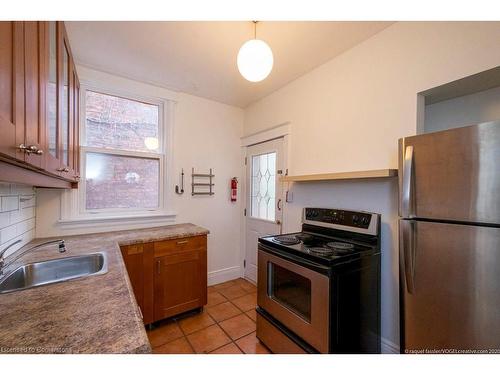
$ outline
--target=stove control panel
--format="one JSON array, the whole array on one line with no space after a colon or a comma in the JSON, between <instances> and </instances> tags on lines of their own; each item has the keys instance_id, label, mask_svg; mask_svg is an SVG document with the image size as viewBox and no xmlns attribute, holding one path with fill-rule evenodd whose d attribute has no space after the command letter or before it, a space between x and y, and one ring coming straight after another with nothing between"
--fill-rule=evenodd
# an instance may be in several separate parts
<instances>
[{"instance_id":1,"label":"stove control panel","mask_svg":"<svg viewBox=\"0 0 500 375\"><path fill-rule=\"evenodd\" d=\"M315 208L304 208L304 220L310 222L315 222L312 224L321 225L322 223L329 224L334 224L351 227L364 229L368 229L373 218L372 219L373 214L364 212L359 212L335 209Z\"/></svg>"}]
</instances>

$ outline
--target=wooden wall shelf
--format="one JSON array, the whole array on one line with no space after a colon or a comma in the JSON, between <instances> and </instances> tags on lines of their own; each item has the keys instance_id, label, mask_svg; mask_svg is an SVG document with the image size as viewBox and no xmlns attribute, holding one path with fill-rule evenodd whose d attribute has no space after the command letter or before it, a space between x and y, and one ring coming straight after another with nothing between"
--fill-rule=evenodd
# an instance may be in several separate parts
<instances>
[{"instance_id":1,"label":"wooden wall shelf","mask_svg":"<svg viewBox=\"0 0 500 375\"><path fill-rule=\"evenodd\" d=\"M320 181L339 180L362 179L385 178L395 177L399 174L397 169L380 169L378 170L357 171L345 172L330 173L320 174L304 175L288 176L283 176L281 179L282 182L309 182Z\"/></svg>"}]
</instances>

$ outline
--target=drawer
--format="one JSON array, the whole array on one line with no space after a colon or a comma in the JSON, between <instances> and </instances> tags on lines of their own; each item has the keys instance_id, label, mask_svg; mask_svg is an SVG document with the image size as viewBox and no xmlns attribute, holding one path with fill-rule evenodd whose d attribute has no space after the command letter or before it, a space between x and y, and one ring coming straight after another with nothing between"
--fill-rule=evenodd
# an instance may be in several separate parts
<instances>
[{"instance_id":1,"label":"drawer","mask_svg":"<svg viewBox=\"0 0 500 375\"><path fill-rule=\"evenodd\" d=\"M207 245L207 238L205 234L201 236L187 237L183 238L179 238L171 240L161 241L154 242L154 257L160 257L165 255L178 253L188 251L197 250L201 250L206 249Z\"/></svg>"},{"instance_id":2,"label":"drawer","mask_svg":"<svg viewBox=\"0 0 500 375\"><path fill-rule=\"evenodd\" d=\"M275 354L306 354L307 352L292 340L274 325L265 318L257 311L256 332L256 336L261 341Z\"/></svg>"},{"instance_id":3,"label":"drawer","mask_svg":"<svg viewBox=\"0 0 500 375\"><path fill-rule=\"evenodd\" d=\"M142 254L143 252L143 246L142 244L139 244L135 245L129 245L121 246L121 250L124 255L129 255Z\"/></svg>"}]
</instances>

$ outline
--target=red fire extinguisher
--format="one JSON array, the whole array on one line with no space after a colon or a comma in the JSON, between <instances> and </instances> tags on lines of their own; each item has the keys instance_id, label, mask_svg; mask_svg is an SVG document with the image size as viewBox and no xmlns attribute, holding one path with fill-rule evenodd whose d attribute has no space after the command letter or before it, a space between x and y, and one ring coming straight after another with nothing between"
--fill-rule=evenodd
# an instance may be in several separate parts
<instances>
[{"instance_id":1,"label":"red fire extinguisher","mask_svg":"<svg viewBox=\"0 0 500 375\"><path fill-rule=\"evenodd\" d=\"M233 177L231 180L231 202L236 202L237 198L237 186L238 182L236 177Z\"/></svg>"}]
</instances>

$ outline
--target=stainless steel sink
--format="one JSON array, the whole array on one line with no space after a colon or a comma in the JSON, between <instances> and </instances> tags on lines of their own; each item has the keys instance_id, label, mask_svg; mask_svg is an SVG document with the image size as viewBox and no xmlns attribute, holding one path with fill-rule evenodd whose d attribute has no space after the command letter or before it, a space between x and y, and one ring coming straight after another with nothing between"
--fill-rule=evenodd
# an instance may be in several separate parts
<instances>
[{"instance_id":1,"label":"stainless steel sink","mask_svg":"<svg viewBox=\"0 0 500 375\"><path fill-rule=\"evenodd\" d=\"M107 272L107 259L105 253L93 253L84 255L68 257L27 264L19 267L7 275L0 283L0 294L31 288L35 287L74 279L87 276L103 274Z\"/></svg>"}]
</instances>

